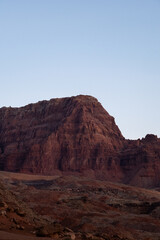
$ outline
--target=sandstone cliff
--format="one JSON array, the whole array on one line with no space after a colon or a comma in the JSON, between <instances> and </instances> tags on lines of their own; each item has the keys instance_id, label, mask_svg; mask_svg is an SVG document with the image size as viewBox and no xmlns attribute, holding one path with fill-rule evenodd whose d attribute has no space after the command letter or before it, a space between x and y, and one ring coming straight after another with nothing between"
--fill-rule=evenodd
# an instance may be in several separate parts
<instances>
[{"instance_id":1,"label":"sandstone cliff","mask_svg":"<svg viewBox=\"0 0 160 240\"><path fill-rule=\"evenodd\" d=\"M4 107L0 109L0 170L29 173L53 174L57 171L89 174L98 178L114 181L118 181L147 187L158 186L160 179L159 175L160 171L160 139L153 135L147 135L145 139L135 141L125 140L120 131L115 123L114 118L110 116L96 99L92 97L80 95L76 97L56 99L52 99L49 101L42 101L35 104L30 104L24 107L18 108L6 108Z\"/></svg>"}]
</instances>

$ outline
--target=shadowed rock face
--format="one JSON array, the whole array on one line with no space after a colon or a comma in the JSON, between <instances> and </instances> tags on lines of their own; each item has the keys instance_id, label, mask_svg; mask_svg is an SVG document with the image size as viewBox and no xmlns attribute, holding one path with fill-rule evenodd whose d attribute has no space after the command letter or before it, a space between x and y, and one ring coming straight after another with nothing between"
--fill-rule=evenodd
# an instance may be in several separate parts
<instances>
[{"instance_id":1,"label":"shadowed rock face","mask_svg":"<svg viewBox=\"0 0 160 240\"><path fill-rule=\"evenodd\" d=\"M115 123L114 118L110 116L96 99L92 97L80 95L76 97L57 99L53 99L49 101L42 101L35 104L30 104L24 107L18 108L6 108L4 107L0 109L0 170L12 171L30 173L53 174L57 171L70 172L78 172L91 175L97 178L105 179L113 181L118 181L150 187L158 185L160 172L160 141L155 135L147 135L145 139L135 141L125 140Z\"/></svg>"},{"instance_id":2,"label":"shadowed rock face","mask_svg":"<svg viewBox=\"0 0 160 240\"><path fill-rule=\"evenodd\" d=\"M127 141L126 147L123 150L120 157L121 158L120 163L121 166L124 172L125 178L122 182L126 183L139 186L142 187L156 187L160 186L160 139L156 136L151 134L147 134L145 138L142 138L142 140L131 141L131 140Z\"/></svg>"}]
</instances>

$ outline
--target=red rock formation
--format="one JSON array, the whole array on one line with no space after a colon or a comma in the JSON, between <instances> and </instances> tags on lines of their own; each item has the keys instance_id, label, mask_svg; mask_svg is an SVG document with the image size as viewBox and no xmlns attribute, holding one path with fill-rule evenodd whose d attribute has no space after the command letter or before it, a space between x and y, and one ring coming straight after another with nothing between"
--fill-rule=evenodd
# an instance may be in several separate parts
<instances>
[{"instance_id":1,"label":"red rock formation","mask_svg":"<svg viewBox=\"0 0 160 240\"><path fill-rule=\"evenodd\" d=\"M42 101L35 104L30 104L24 107L18 108L6 108L4 107L0 109L0 169L10 171L39 173L44 174L54 174L56 170L68 172L81 172L94 175L98 178L108 179L114 181L119 181L146 186L154 186L158 184L159 179L157 176L157 170L160 174L160 140L153 135L147 135L145 139L134 141L125 140L115 123L114 118L109 115L95 98L81 95L76 97L57 99L53 99L49 101ZM152 175L148 178L142 177ZM143 170L146 166L147 170Z\"/></svg>"},{"instance_id":2,"label":"red rock formation","mask_svg":"<svg viewBox=\"0 0 160 240\"><path fill-rule=\"evenodd\" d=\"M127 141L127 145L125 150L124 148L121 154L121 160L120 165L123 170L125 178L124 178L123 182L126 183L143 187L151 187L160 186L160 139L156 136L152 134L147 134L146 137L141 140L131 141Z\"/></svg>"}]
</instances>

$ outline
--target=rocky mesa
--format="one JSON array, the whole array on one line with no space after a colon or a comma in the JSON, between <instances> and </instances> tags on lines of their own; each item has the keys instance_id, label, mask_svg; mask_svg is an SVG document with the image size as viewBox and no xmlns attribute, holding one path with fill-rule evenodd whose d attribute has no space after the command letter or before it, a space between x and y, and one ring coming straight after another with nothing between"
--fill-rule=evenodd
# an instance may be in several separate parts
<instances>
[{"instance_id":1,"label":"rocky mesa","mask_svg":"<svg viewBox=\"0 0 160 240\"><path fill-rule=\"evenodd\" d=\"M113 118L94 97L88 96L80 95L75 97L52 99L49 101L43 101L18 108L4 107L0 109L0 170L7 171L52 175L56 173L71 174L81 174L96 178L146 187L159 187L160 179L160 139L151 134L140 140L126 140L121 133Z\"/></svg>"}]
</instances>

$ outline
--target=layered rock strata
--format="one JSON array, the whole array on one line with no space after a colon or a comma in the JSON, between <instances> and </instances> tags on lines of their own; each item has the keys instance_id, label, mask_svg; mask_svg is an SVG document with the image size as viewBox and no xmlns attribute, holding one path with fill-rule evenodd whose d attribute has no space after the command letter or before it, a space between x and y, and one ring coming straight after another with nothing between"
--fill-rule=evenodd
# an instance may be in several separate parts
<instances>
[{"instance_id":1,"label":"layered rock strata","mask_svg":"<svg viewBox=\"0 0 160 240\"><path fill-rule=\"evenodd\" d=\"M76 97L56 99L52 99L49 101L42 101L35 104L30 104L24 107L18 108L8 108L4 107L0 109L0 170L18 172L48 174L53 174L57 171L69 173L69 172L86 174L97 178L128 183L130 184L149 187L158 186L160 181L160 151L160 139L153 135L147 135L145 139L133 141L125 139L122 135L114 120L96 99L90 96L80 95Z\"/></svg>"}]
</instances>

